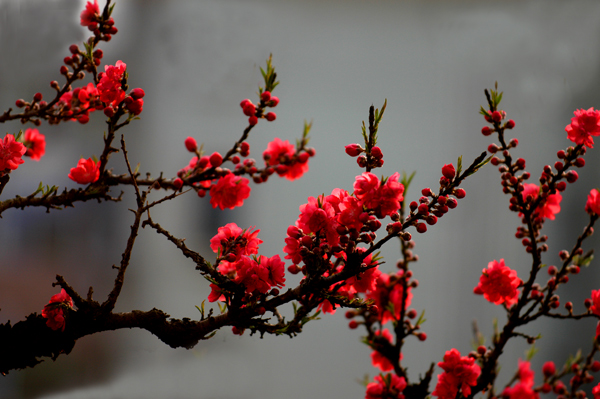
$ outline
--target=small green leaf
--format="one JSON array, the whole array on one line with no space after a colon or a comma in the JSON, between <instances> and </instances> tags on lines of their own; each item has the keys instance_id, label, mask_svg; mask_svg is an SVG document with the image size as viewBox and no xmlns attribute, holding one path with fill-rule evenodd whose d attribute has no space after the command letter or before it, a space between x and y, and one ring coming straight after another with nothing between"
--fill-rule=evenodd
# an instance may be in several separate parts
<instances>
[{"instance_id":1,"label":"small green leaf","mask_svg":"<svg viewBox=\"0 0 600 399\"><path fill-rule=\"evenodd\" d=\"M416 171L413 171L410 176L407 176L407 174L404 170L402 173L401 182L403 184L404 188L404 196L406 196L406 193L416 173Z\"/></svg>"},{"instance_id":2,"label":"small green leaf","mask_svg":"<svg viewBox=\"0 0 600 399\"><path fill-rule=\"evenodd\" d=\"M459 176L462 170L462 156L463 155L459 156L457 162L457 166L456 175Z\"/></svg>"},{"instance_id":3,"label":"small green leaf","mask_svg":"<svg viewBox=\"0 0 600 399\"><path fill-rule=\"evenodd\" d=\"M526 361L530 361L539 350L535 345L536 344L532 344L526 351L525 353Z\"/></svg>"},{"instance_id":4,"label":"small green leaf","mask_svg":"<svg viewBox=\"0 0 600 399\"><path fill-rule=\"evenodd\" d=\"M418 319L415 325L418 326L425 322L427 320L424 317L425 310L423 310Z\"/></svg>"}]
</instances>

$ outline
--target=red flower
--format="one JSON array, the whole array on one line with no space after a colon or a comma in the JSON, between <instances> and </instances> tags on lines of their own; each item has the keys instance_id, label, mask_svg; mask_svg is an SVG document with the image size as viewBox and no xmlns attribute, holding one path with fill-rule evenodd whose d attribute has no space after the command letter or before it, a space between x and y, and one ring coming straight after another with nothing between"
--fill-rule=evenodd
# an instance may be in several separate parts
<instances>
[{"instance_id":1,"label":"red flower","mask_svg":"<svg viewBox=\"0 0 600 399\"><path fill-rule=\"evenodd\" d=\"M587 213L600 215L600 192L596 189L592 189L589 194L587 200L585 207L585 210Z\"/></svg>"},{"instance_id":2,"label":"red flower","mask_svg":"<svg viewBox=\"0 0 600 399\"><path fill-rule=\"evenodd\" d=\"M382 371L389 371L394 368L391 362L377 350L374 350L371 354L372 365L379 368ZM381 336L389 342L392 343L393 338L391 334L386 328L381 331L376 331L375 336ZM378 345L371 342L371 346L374 348ZM402 358L402 353L400 353L400 361Z\"/></svg>"},{"instance_id":3,"label":"red flower","mask_svg":"<svg viewBox=\"0 0 600 399\"><path fill-rule=\"evenodd\" d=\"M594 395L594 399L600 399L600 382L599 384L595 386L592 390L592 394Z\"/></svg>"},{"instance_id":4,"label":"red flower","mask_svg":"<svg viewBox=\"0 0 600 399\"><path fill-rule=\"evenodd\" d=\"M267 148L263 153L263 158L265 159L265 163L269 166L281 165L287 167L280 167L276 168L276 171L279 176L284 177L291 181L300 178L309 168L307 160L300 157L296 157L296 148L294 145L290 144L288 140L284 141L276 137L273 141L268 144Z\"/></svg>"},{"instance_id":5,"label":"red flower","mask_svg":"<svg viewBox=\"0 0 600 399\"><path fill-rule=\"evenodd\" d=\"M477 385L477 379L481 373L480 367L473 362L476 360L467 356L461 357L457 349L452 349L444 354L444 361L438 363L438 366L444 369L444 373L438 376L438 382L432 395L437 396L441 399L454 399L457 395L459 387L462 391L462 395L466 397L471 394L471 386Z\"/></svg>"},{"instance_id":6,"label":"red flower","mask_svg":"<svg viewBox=\"0 0 600 399\"><path fill-rule=\"evenodd\" d=\"M27 147L25 155L31 157L32 160L39 161L45 153L45 149L46 145L45 136L36 129L28 128L30 129L26 129L24 136L24 143L25 147Z\"/></svg>"},{"instance_id":7,"label":"red flower","mask_svg":"<svg viewBox=\"0 0 600 399\"><path fill-rule=\"evenodd\" d=\"M550 195L538 205L537 209L533 213L534 218L542 221L546 218L551 220L555 220L555 215L561 211L560 204L562 197L559 193ZM539 188L536 184L524 183L523 185L524 189L522 192L523 199L527 202L527 197L531 196L532 202L539 196Z\"/></svg>"},{"instance_id":8,"label":"red flower","mask_svg":"<svg viewBox=\"0 0 600 399\"><path fill-rule=\"evenodd\" d=\"M483 270L479 283L474 289L474 293L479 295L483 294L485 299L497 305L505 303L508 308L517 303L519 294L517 289L522 282L517 276L517 272L505 266L503 258L498 262L495 260L488 263L488 268Z\"/></svg>"},{"instance_id":9,"label":"red flower","mask_svg":"<svg viewBox=\"0 0 600 399\"><path fill-rule=\"evenodd\" d=\"M259 259L259 263L269 271L268 280L267 280L271 287L275 287L276 286L280 288L285 285L285 263L281 260L279 255L276 255L270 258L261 255Z\"/></svg>"},{"instance_id":10,"label":"red flower","mask_svg":"<svg viewBox=\"0 0 600 399\"><path fill-rule=\"evenodd\" d=\"M98 91L100 96L100 100L107 104L112 103L113 107L115 107L125 99L126 95L122 88L122 82L123 76L126 70L126 64L119 60L116 62L115 66L107 65L105 67L105 72L102 76L100 81L97 86Z\"/></svg>"},{"instance_id":11,"label":"red flower","mask_svg":"<svg viewBox=\"0 0 600 399\"><path fill-rule=\"evenodd\" d=\"M22 143L15 141L13 134L7 134L2 141L0 139L0 173L7 169L16 170L20 164L24 163L22 156L26 153L27 149Z\"/></svg>"},{"instance_id":12,"label":"red flower","mask_svg":"<svg viewBox=\"0 0 600 399\"><path fill-rule=\"evenodd\" d=\"M395 276L391 276L385 273L381 273L376 277L375 288L371 291L366 293L367 299L371 299L380 310L379 317L382 324L392 320L396 321L399 320L402 308L403 287L399 280L403 273L402 269ZM406 299L404 304L406 309L410 304L413 296L410 287L408 287ZM393 315L390 309L391 307L394 310Z\"/></svg>"},{"instance_id":13,"label":"red flower","mask_svg":"<svg viewBox=\"0 0 600 399\"><path fill-rule=\"evenodd\" d=\"M59 330L64 331L65 325L64 310L73 308L73 301L63 288L60 293L52 296L48 304L42 309L42 316L47 319L46 325L53 330Z\"/></svg>"},{"instance_id":14,"label":"red flower","mask_svg":"<svg viewBox=\"0 0 600 399\"><path fill-rule=\"evenodd\" d=\"M271 286L269 283L269 271L266 267L250 257L245 256L235 263L236 269L236 275L234 282L238 284L243 284L247 293L252 293L257 292L265 294L270 290Z\"/></svg>"},{"instance_id":15,"label":"red flower","mask_svg":"<svg viewBox=\"0 0 600 399\"><path fill-rule=\"evenodd\" d=\"M99 5L97 0L94 0L93 4L88 1L84 10L80 15L81 20L80 25L88 27L91 25L95 24L97 19L100 15Z\"/></svg>"},{"instance_id":16,"label":"red flower","mask_svg":"<svg viewBox=\"0 0 600 399\"><path fill-rule=\"evenodd\" d=\"M252 231L253 227L243 230L234 223L229 223L222 227L218 228L218 234L213 237L210 241L210 248L216 253L220 252L221 256L230 253L234 253L237 261L242 255L248 255L257 254L259 245L263 243L263 241L256 237L261 230Z\"/></svg>"},{"instance_id":17,"label":"red flower","mask_svg":"<svg viewBox=\"0 0 600 399\"><path fill-rule=\"evenodd\" d=\"M594 110L592 107L587 110L582 109L574 111L574 116L571 120L571 124L567 125L565 129L568 134L568 139L579 145L583 144L589 148L593 148L593 138L590 136L596 136L600 135L600 110Z\"/></svg>"},{"instance_id":18,"label":"red flower","mask_svg":"<svg viewBox=\"0 0 600 399\"><path fill-rule=\"evenodd\" d=\"M590 307L590 311L594 314L600 316L600 290L592 290L591 297L592 302L592 306Z\"/></svg>"},{"instance_id":19,"label":"red flower","mask_svg":"<svg viewBox=\"0 0 600 399\"><path fill-rule=\"evenodd\" d=\"M388 374L386 375L379 375L374 377L375 382L369 383L367 387L365 399L403 399L404 397L402 391L406 388L407 384L404 377L399 377L394 374Z\"/></svg>"},{"instance_id":20,"label":"red flower","mask_svg":"<svg viewBox=\"0 0 600 399\"><path fill-rule=\"evenodd\" d=\"M529 362L519 360L519 365L518 374L519 382L512 387L506 387L502 393L502 397L505 397L509 399L539 399L539 394L533 390L534 380L534 373L531 371Z\"/></svg>"},{"instance_id":21,"label":"red flower","mask_svg":"<svg viewBox=\"0 0 600 399\"><path fill-rule=\"evenodd\" d=\"M404 186L398 182L399 174L395 173L391 176L382 184L376 176L369 172L365 172L355 178L354 189L354 194L366 208L375 210L376 216L382 218L395 212L400 208L400 204L403 200Z\"/></svg>"},{"instance_id":22,"label":"red flower","mask_svg":"<svg viewBox=\"0 0 600 399\"><path fill-rule=\"evenodd\" d=\"M95 182L99 179L100 173L99 169L100 165L100 162L95 162L92 158L84 159L83 158L78 161L78 165L70 170L68 177L72 180L80 184L87 184Z\"/></svg>"},{"instance_id":23,"label":"red flower","mask_svg":"<svg viewBox=\"0 0 600 399\"><path fill-rule=\"evenodd\" d=\"M249 197L251 189L248 185L248 179L237 176L231 173L230 173L225 176L220 178L217 183L211 186L210 191L211 198L210 202L214 208L220 207L221 211L227 208L231 209L243 205L243 201Z\"/></svg>"}]
</instances>

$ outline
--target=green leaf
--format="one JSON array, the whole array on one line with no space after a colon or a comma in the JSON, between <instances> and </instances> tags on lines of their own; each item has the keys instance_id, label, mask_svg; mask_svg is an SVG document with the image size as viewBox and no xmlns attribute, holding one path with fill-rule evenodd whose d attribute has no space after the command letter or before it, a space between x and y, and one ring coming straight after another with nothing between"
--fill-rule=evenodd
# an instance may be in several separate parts
<instances>
[{"instance_id":1,"label":"green leaf","mask_svg":"<svg viewBox=\"0 0 600 399\"><path fill-rule=\"evenodd\" d=\"M459 156L457 162L457 166L456 175L459 176L462 170L462 156L463 155Z\"/></svg>"},{"instance_id":2,"label":"green leaf","mask_svg":"<svg viewBox=\"0 0 600 399\"><path fill-rule=\"evenodd\" d=\"M403 184L404 188L404 196L406 196L406 193L416 173L416 171L413 171L410 176L407 176L407 174L404 170L402 173L401 182Z\"/></svg>"},{"instance_id":3,"label":"green leaf","mask_svg":"<svg viewBox=\"0 0 600 399\"><path fill-rule=\"evenodd\" d=\"M134 176L138 174L140 166L140 163L138 163L133 172L133 174Z\"/></svg>"},{"instance_id":4,"label":"green leaf","mask_svg":"<svg viewBox=\"0 0 600 399\"><path fill-rule=\"evenodd\" d=\"M425 322L427 320L424 317L425 310L423 310L415 324L417 326L418 326Z\"/></svg>"},{"instance_id":5,"label":"green leaf","mask_svg":"<svg viewBox=\"0 0 600 399\"><path fill-rule=\"evenodd\" d=\"M539 350L535 345L536 344L532 344L529 348L529 349L525 351L525 353L526 361L530 361Z\"/></svg>"}]
</instances>

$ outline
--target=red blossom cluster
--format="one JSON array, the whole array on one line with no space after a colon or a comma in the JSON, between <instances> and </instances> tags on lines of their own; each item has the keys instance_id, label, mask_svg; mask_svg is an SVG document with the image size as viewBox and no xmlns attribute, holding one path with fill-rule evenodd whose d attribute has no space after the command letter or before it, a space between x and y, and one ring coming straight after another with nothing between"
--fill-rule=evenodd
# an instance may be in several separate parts
<instances>
[{"instance_id":1,"label":"red blossom cluster","mask_svg":"<svg viewBox=\"0 0 600 399\"><path fill-rule=\"evenodd\" d=\"M456 398L459 392L465 397L471 395L471 388L477 384L477 379L481 373L481 368L475 362L474 358L467 356L461 356L459 350L453 349L446 352L442 361L437 364L445 371L438 376L438 381L435 389L432 394L440 399L452 399Z\"/></svg>"},{"instance_id":2,"label":"red blossom cluster","mask_svg":"<svg viewBox=\"0 0 600 399\"><path fill-rule=\"evenodd\" d=\"M522 219L515 235L533 259L529 280L524 281L500 259L489 262L473 291L495 305L504 305L509 320L503 330L495 334L489 347L482 345L465 357L456 348L445 352L433 396L443 399L469 397L490 388L490 397L508 399L539 399L539 392L553 392L560 397L586 397L580 385L593 382L592 372L600 372L600 362L592 358L600 348L600 321L597 325L595 345L586 359L577 359L558 373L554 362L546 362L542 369L544 383L536 388L529 361L520 361L514 378L497 397L493 389L500 354L510 337L524 336L530 344L537 339L514 329L540 317L600 319L600 290L593 290L584 303L586 312L576 315L571 301L564 304L566 313L558 313L560 299L555 290L591 261L591 254L584 254L581 242L593 232L593 225L600 215L600 191L592 188L584 208L591 220L572 251L558 252L563 265L547 267L549 278L544 285L535 279L543 267L542 254L548 250L547 237L540 232L545 221L554 220L561 209L562 192L579 178L574 168L583 168L586 148L593 148L593 136L600 136L600 109L576 110L565 131L575 145L557 152L558 161L543 168L538 184L525 182L531 178L523 158L514 159L510 151L518 147L518 139L505 140L505 133L516 127L498 107L502 94L486 92L489 106L480 110L489 125L480 130L485 137L496 133L499 141L486 147L491 156L484 162L485 152L468 168L462 171L462 159L442 166L438 195L429 188L421 189L421 197L406 206L404 196L410 180L397 173L379 179L371 170L384 165L382 149L376 145L378 124L383 113L371 107L368 129L363 123L364 144L346 144L345 150L366 171L355 177L352 193L337 187L330 194L307 198L295 223L288 227L283 250L292 263L287 270L304 276L298 287L287 291L304 310L294 309L295 324L285 324L276 307L287 302L278 293L285 284L285 264L278 256L257 255L261 241L255 228L242 229L233 222L221 227L209 243L217 257L214 265L197 259L198 268L211 283L210 302L223 301L239 315L241 309L251 316L242 323L228 321L237 335L247 328L264 332L295 334L309 318L309 311L334 313L339 306L353 308L346 313L350 328L365 327L373 366L388 374L378 374L366 388L366 399L401 399L420 388L422 397L429 395L428 387L408 383L406 369L401 367L403 341L411 334L423 342L428 336L419 329L424 320L410 307L417 282L407 264L417 261L408 227L422 234L467 195L458 185L488 161L500 171L504 194L510 195L509 208ZM261 119L276 121L275 113L266 109L276 107L280 100L271 93L278 83L269 59L262 73L265 81L256 104L246 98L240 105L249 125L230 151L206 155L193 137L185 138L185 149L195 155L173 180L142 178L130 170L126 178L105 172L114 132L142 113L145 93L140 87L129 91L127 65L120 60L97 73L104 52L94 47L101 41L108 41L117 32L109 5L102 11L95 0L81 12L81 24L93 32L83 51L73 44L59 72L67 79L62 89L56 81L51 82L57 97L47 103L38 92L31 101L17 100L16 104L23 112L14 118L39 125L43 119L51 123L73 120L85 124L95 110L102 110L111 131L101 158L80 159L67 177L80 184L111 181L135 186L138 200L137 224L142 214L161 201L175 198L186 185L203 197L209 192L211 206L224 210L242 206L250 194L249 177L256 183L264 183L275 173L293 182L307 173L309 158L315 155L314 149L307 147L309 124L297 146L276 137L263 152L264 168L251 159L248 135ZM24 163L23 155L37 161L45 154L46 138L36 129L27 129L24 134L7 134L0 142L0 193L10 173ZM64 331L68 314L74 310L72 299L63 288L41 311L49 329ZM382 273L377 250L391 238L401 238L402 257L393 273ZM148 204L138 185L171 189L176 191L161 200ZM149 212L146 222L173 241L187 255L194 252L150 220ZM279 319L278 324L267 324L261 317L268 309ZM93 81L75 88L75 81L85 78L85 72L92 73ZM389 216L391 220L379 240L377 235L383 219ZM595 399L600 399L600 383L591 390ZM572 373L568 389L561 378ZM393 330L383 326L391 321ZM267 296L281 302L268 302ZM432 379L433 364L427 378ZM233 171L225 167L231 161Z\"/></svg>"},{"instance_id":3,"label":"red blossom cluster","mask_svg":"<svg viewBox=\"0 0 600 399\"><path fill-rule=\"evenodd\" d=\"M59 330L64 331L66 323L65 318L65 311L69 310L73 308L73 301L63 288L60 293L52 296L48 304L42 309L42 316L47 319L46 325L53 330Z\"/></svg>"},{"instance_id":4,"label":"red blossom cluster","mask_svg":"<svg viewBox=\"0 0 600 399\"><path fill-rule=\"evenodd\" d=\"M218 234L211 239L211 249L218 254L217 264L218 271L236 284L242 286L248 296L246 302L254 295L265 294L275 287L282 288L285 284L285 265L278 254L270 258L263 256L252 256L258 253L258 247L263 241L257 237L259 230L252 231L252 228L243 230L234 223L230 223L218 229ZM220 286L211 282L211 293L207 299L211 302L219 300L228 302Z\"/></svg>"},{"instance_id":5,"label":"red blossom cluster","mask_svg":"<svg viewBox=\"0 0 600 399\"><path fill-rule=\"evenodd\" d=\"M385 375L378 375L374 377L375 381L368 384L366 390L366 394L365 399L404 399L405 397L402 393L405 389L407 385L405 377L399 377L394 374L387 374Z\"/></svg>"}]
</instances>

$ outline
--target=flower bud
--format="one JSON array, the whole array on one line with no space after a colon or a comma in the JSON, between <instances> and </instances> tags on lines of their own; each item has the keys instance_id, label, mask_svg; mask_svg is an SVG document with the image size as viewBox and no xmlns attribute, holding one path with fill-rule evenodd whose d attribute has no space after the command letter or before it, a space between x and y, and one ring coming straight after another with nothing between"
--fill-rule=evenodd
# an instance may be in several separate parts
<instances>
[{"instance_id":1,"label":"flower bud","mask_svg":"<svg viewBox=\"0 0 600 399\"><path fill-rule=\"evenodd\" d=\"M349 156L354 157L355 157L361 154L364 150L359 144L350 144L345 146L345 151Z\"/></svg>"},{"instance_id":2,"label":"flower bud","mask_svg":"<svg viewBox=\"0 0 600 399\"><path fill-rule=\"evenodd\" d=\"M380 147L376 146L371 149L371 154L375 159L379 159L378 160L383 158L383 155L381 150Z\"/></svg>"},{"instance_id":3,"label":"flower bud","mask_svg":"<svg viewBox=\"0 0 600 399\"><path fill-rule=\"evenodd\" d=\"M544 376L548 378L553 376L556 372L556 368L554 362L550 361L548 361L543 364L542 371L544 375Z\"/></svg>"},{"instance_id":4,"label":"flower bud","mask_svg":"<svg viewBox=\"0 0 600 399\"><path fill-rule=\"evenodd\" d=\"M269 91L264 91L261 95L261 100L265 102L265 103L270 101L271 97L271 92Z\"/></svg>"},{"instance_id":5,"label":"flower bud","mask_svg":"<svg viewBox=\"0 0 600 399\"><path fill-rule=\"evenodd\" d=\"M253 126L257 124L258 123L258 119L257 117L253 115L248 118L248 122L250 126Z\"/></svg>"},{"instance_id":6,"label":"flower bud","mask_svg":"<svg viewBox=\"0 0 600 399\"><path fill-rule=\"evenodd\" d=\"M451 164L445 164L442 168L442 172L443 176L447 178L448 180L452 180L455 176L456 172L454 166Z\"/></svg>"},{"instance_id":7,"label":"flower bud","mask_svg":"<svg viewBox=\"0 0 600 399\"><path fill-rule=\"evenodd\" d=\"M513 129L515 127L515 123L514 120L510 119L512 120L507 121L505 125L506 128L509 129Z\"/></svg>"},{"instance_id":8,"label":"flower bud","mask_svg":"<svg viewBox=\"0 0 600 399\"><path fill-rule=\"evenodd\" d=\"M271 122L275 120L276 118L276 114L273 112L268 112L265 117L267 120L267 121Z\"/></svg>"},{"instance_id":9,"label":"flower bud","mask_svg":"<svg viewBox=\"0 0 600 399\"><path fill-rule=\"evenodd\" d=\"M144 90L140 88L136 88L131 91L131 97L132 97L136 100L143 98L145 95L145 94Z\"/></svg>"},{"instance_id":10,"label":"flower bud","mask_svg":"<svg viewBox=\"0 0 600 399\"><path fill-rule=\"evenodd\" d=\"M484 136L488 136L491 135L492 132L490 128L491 127L485 126L481 129L481 131Z\"/></svg>"},{"instance_id":11,"label":"flower bud","mask_svg":"<svg viewBox=\"0 0 600 399\"><path fill-rule=\"evenodd\" d=\"M183 185L183 180L181 178L177 178L173 180L173 185L177 191L178 190L181 189Z\"/></svg>"},{"instance_id":12,"label":"flower bud","mask_svg":"<svg viewBox=\"0 0 600 399\"><path fill-rule=\"evenodd\" d=\"M214 152L209 158L210 163L212 167L218 167L222 164L223 160L223 159L220 153L216 152Z\"/></svg>"},{"instance_id":13,"label":"flower bud","mask_svg":"<svg viewBox=\"0 0 600 399\"><path fill-rule=\"evenodd\" d=\"M502 114L498 111L494 111L492 114L492 120L495 122L499 123L502 119Z\"/></svg>"},{"instance_id":14,"label":"flower bud","mask_svg":"<svg viewBox=\"0 0 600 399\"><path fill-rule=\"evenodd\" d=\"M268 104L269 107L276 107L278 105L279 101L278 97L274 96L271 96L270 100Z\"/></svg>"},{"instance_id":15,"label":"flower bud","mask_svg":"<svg viewBox=\"0 0 600 399\"><path fill-rule=\"evenodd\" d=\"M578 173L576 171L572 170L571 170L567 172L566 177L566 178L569 183L573 183L577 181L578 177Z\"/></svg>"},{"instance_id":16,"label":"flower bud","mask_svg":"<svg viewBox=\"0 0 600 399\"><path fill-rule=\"evenodd\" d=\"M465 197L466 195L466 191L464 189L460 188L459 188L455 190L455 194L454 195L459 199L461 199Z\"/></svg>"},{"instance_id":17,"label":"flower bud","mask_svg":"<svg viewBox=\"0 0 600 399\"><path fill-rule=\"evenodd\" d=\"M425 233L427 230L427 225L424 223L418 223L416 226L416 228L417 232L421 233Z\"/></svg>"},{"instance_id":18,"label":"flower bud","mask_svg":"<svg viewBox=\"0 0 600 399\"><path fill-rule=\"evenodd\" d=\"M190 152L195 153L197 149L197 144L196 140L192 137L187 137L184 142L186 149Z\"/></svg>"}]
</instances>

